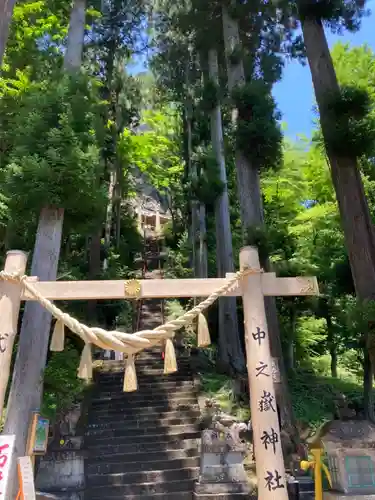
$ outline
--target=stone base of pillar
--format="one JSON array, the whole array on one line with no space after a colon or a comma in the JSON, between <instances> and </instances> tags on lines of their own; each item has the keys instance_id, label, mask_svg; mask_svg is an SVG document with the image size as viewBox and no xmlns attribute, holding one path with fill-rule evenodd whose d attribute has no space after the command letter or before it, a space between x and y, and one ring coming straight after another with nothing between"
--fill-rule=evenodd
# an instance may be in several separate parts
<instances>
[{"instance_id":1,"label":"stone base of pillar","mask_svg":"<svg viewBox=\"0 0 375 500\"><path fill-rule=\"evenodd\" d=\"M211 499L224 500L255 500L257 496L251 496L251 489L248 483L238 483L228 482L212 483L196 481L194 489L194 500L207 500Z\"/></svg>"},{"instance_id":2,"label":"stone base of pillar","mask_svg":"<svg viewBox=\"0 0 375 500\"><path fill-rule=\"evenodd\" d=\"M327 492L325 493L324 494L324 500L375 500L375 494L366 494L362 495L354 494L355 495L349 494L331 492Z\"/></svg>"}]
</instances>

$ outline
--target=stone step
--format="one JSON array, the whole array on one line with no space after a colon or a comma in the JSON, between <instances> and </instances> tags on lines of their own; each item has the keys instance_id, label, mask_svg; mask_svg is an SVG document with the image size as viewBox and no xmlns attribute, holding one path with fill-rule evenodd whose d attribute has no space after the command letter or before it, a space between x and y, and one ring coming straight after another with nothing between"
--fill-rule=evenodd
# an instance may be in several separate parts
<instances>
[{"instance_id":1,"label":"stone step","mask_svg":"<svg viewBox=\"0 0 375 500\"><path fill-rule=\"evenodd\" d=\"M108 496L106 493L105 497L99 497L85 496L86 500L92 500L90 499L96 500L96 498L105 498L105 500L150 500L193 500L192 491L185 491L187 492L167 493L155 494L147 495L149 494L143 495L145 494L137 495L125 495L121 494L113 496L114 495Z\"/></svg>"},{"instance_id":2,"label":"stone step","mask_svg":"<svg viewBox=\"0 0 375 500\"><path fill-rule=\"evenodd\" d=\"M197 386L193 380L189 377L182 377L178 380L174 379L156 380L139 380L138 377L137 389L132 392L125 392L123 389L123 376L121 380L101 384L94 383L92 387L92 396L95 397L98 395L122 395L126 396L133 395L137 395L143 393L148 394L158 392L175 392L179 390L197 390Z\"/></svg>"},{"instance_id":3,"label":"stone step","mask_svg":"<svg viewBox=\"0 0 375 500\"><path fill-rule=\"evenodd\" d=\"M136 453L132 451L124 454L103 454L93 457L89 456L86 460L86 466L93 466L111 464L115 464L130 465L134 463L138 464L144 464L145 467L151 466L152 468L154 463L168 462L176 460L186 460L191 458L195 459L200 457L199 450L195 443L188 440L181 443L191 447L179 449L167 449L163 451L140 452Z\"/></svg>"},{"instance_id":4,"label":"stone step","mask_svg":"<svg viewBox=\"0 0 375 500\"><path fill-rule=\"evenodd\" d=\"M258 500L257 496L250 495L249 493L226 493L216 494L218 493L212 494L200 494L194 493L193 496L193 500Z\"/></svg>"},{"instance_id":5,"label":"stone step","mask_svg":"<svg viewBox=\"0 0 375 500\"><path fill-rule=\"evenodd\" d=\"M164 361L162 357L162 352L158 357L154 359L140 359L135 361L135 365L137 372L142 373L146 371L153 370L158 370L162 373L164 373ZM105 372L97 373L98 378L112 377L117 375L123 373L125 369L125 364L120 369L113 372ZM186 371L190 370L190 362L186 361L177 361L177 367L178 371Z\"/></svg>"},{"instance_id":6,"label":"stone step","mask_svg":"<svg viewBox=\"0 0 375 500\"><path fill-rule=\"evenodd\" d=\"M85 443L89 444L92 440L107 439L113 439L132 438L136 443L139 438L143 438L156 435L160 436L163 435L169 436L170 435L199 432L199 427L195 424L188 425L184 424L183 425L146 427L124 427L121 429L98 429L86 431L85 436Z\"/></svg>"},{"instance_id":7,"label":"stone step","mask_svg":"<svg viewBox=\"0 0 375 500\"><path fill-rule=\"evenodd\" d=\"M119 392L117 397L112 398L106 397L97 397L91 401L92 407L103 405L107 406L108 405L132 406L134 405L138 407L148 403L153 404L158 402L162 399L164 401L181 399L179 400L190 399L197 399L197 393L194 391L188 390L174 391L168 394L168 390L163 392L159 391L154 393L150 392L145 394L141 391L135 391L131 393Z\"/></svg>"},{"instance_id":8,"label":"stone step","mask_svg":"<svg viewBox=\"0 0 375 500\"><path fill-rule=\"evenodd\" d=\"M174 391L191 389L192 390L196 390L193 380L171 381L167 380L159 384L156 380L154 383L138 384L138 389L137 393L140 392L145 393L159 391ZM93 394L94 396L98 394L105 396L118 395L119 393L124 394L123 389L123 380L121 380L111 386L98 384L94 387Z\"/></svg>"},{"instance_id":9,"label":"stone step","mask_svg":"<svg viewBox=\"0 0 375 500\"><path fill-rule=\"evenodd\" d=\"M249 496L252 492L250 485L248 483L238 482L204 482L196 481L194 488L194 492L198 497L201 495L205 495L238 494L245 494Z\"/></svg>"},{"instance_id":10,"label":"stone step","mask_svg":"<svg viewBox=\"0 0 375 500\"><path fill-rule=\"evenodd\" d=\"M145 368L151 368L155 369L158 368L164 370L164 360L162 356L163 351L161 350L157 356L149 357L144 357L136 359L135 362L136 367ZM176 360L178 369L183 367L186 368L190 367L190 359L182 359L180 358Z\"/></svg>"},{"instance_id":11,"label":"stone step","mask_svg":"<svg viewBox=\"0 0 375 500\"><path fill-rule=\"evenodd\" d=\"M95 415L106 413L111 414L115 413L116 414L132 415L144 413L169 411L174 410L184 410L199 409L196 397L191 397L189 398L185 398L162 401L151 401L153 402L142 401L137 403L127 404L124 402L119 402L118 404L111 402L106 402L98 403L91 407L90 412Z\"/></svg>"},{"instance_id":12,"label":"stone step","mask_svg":"<svg viewBox=\"0 0 375 500\"><path fill-rule=\"evenodd\" d=\"M101 376L106 375L110 375L114 373L118 373L120 371L124 371L125 365L125 360L119 360L118 361L112 360L104 360L102 365L94 367L95 372ZM162 350L161 347L159 351L152 354L145 354L143 353L136 358L135 362L136 364L139 362L144 365L148 362L158 362L163 368L164 364L162 357L163 348ZM177 366L189 366L190 358L186 356L178 356L177 359Z\"/></svg>"},{"instance_id":13,"label":"stone step","mask_svg":"<svg viewBox=\"0 0 375 500\"><path fill-rule=\"evenodd\" d=\"M115 403L112 401L108 401L107 404L103 401L92 406L90 410L92 413L92 419L97 416L107 412L110 415L134 415L132 416L140 415L141 420L142 415L160 411L161 412L170 410L184 410L197 409L198 406L197 397L191 397L189 398L177 398L168 400L168 399L149 401L146 400L135 403L134 402L130 403L122 402Z\"/></svg>"},{"instance_id":14,"label":"stone step","mask_svg":"<svg viewBox=\"0 0 375 500\"><path fill-rule=\"evenodd\" d=\"M143 387L148 388L161 388L162 390L166 386L174 384L178 386L183 383L193 382L193 377L191 373L187 373L177 372L173 374L164 374L143 376L137 372L137 392L143 389ZM108 379L94 380L95 385L95 389L97 388L104 391L123 391L124 374L122 373L119 377L111 380Z\"/></svg>"},{"instance_id":15,"label":"stone step","mask_svg":"<svg viewBox=\"0 0 375 500\"><path fill-rule=\"evenodd\" d=\"M174 450L179 451L189 449L195 447L199 447L200 439L200 433L198 438L197 435L181 437L179 436L156 436L156 439L150 439L150 437L142 442L129 442L125 444L119 442L115 440L114 444L103 443L95 443L90 446L87 451L88 458L95 458L99 456L105 456L122 455L130 453L136 454L139 453L148 453L159 452L164 453L170 450Z\"/></svg>"},{"instance_id":16,"label":"stone step","mask_svg":"<svg viewBox=\"0 0 375 500\"><path fill-rule=\"evenodd\" d=\"M188 458L176 459L171 459L159 461L154 460L143 462L134 459L134 454L133 457L133 462L122 463L121 461L108 463L107 462L95 463L87 463L85 467L86 474L89 476L93 475L116 474L124 473L128 474L133 473L156 471L179 470L184 469L198 468L200 464L200 457L198 456Z\"/></svg>"},{"instance_id":17,"label":"stone step","mask_svg":"<svg viewBox=\"0 0 375 500\"><path fill-rule=\"evenodd\" d=\"M105 427L113 423L114 426L121 425L121 427L125 425L131 425L139 422L145 426L147 421L151 426L153 422L161 423L165 420L166 421L171 420L171 423L178 424L177 420L182 420L184 421L200 419L201 414L197 405L195 409L176 410L156 411L150 411L153 409L145 408L135 413L122 413L94 412L89 412L88 419L89 426L103 426Z\"/></svg>"},{"instance_id":18,"label":"stone step","mask_svg":"<svg viewBox=\"0 0 375 500\"><path fill-rule=\"evenodd\" d=\"M131 461L135 459L139 460L147 458L146 455L152 460L156 459L157 456L164 457L168 454L168 458L173 453L185 454L189 456L189 454L197 454L196 450L200 449L200 439L195 438L193 439L185 439L182 441L178 439L154 442L140 445L139 444L113 445L104 445L99 448L101 449L91 447L87 451L87 460L91 461L94 460L113 460L117 461L120 456L124 457L124 460Z\"/></svg>"},{"instance_id":19,"label":"stone step","mask_svg":"<svg viewBox=\"0 0 375 500\"><path fill-rule=\"evenodd\" d=\"M155 498L155 495L160 495L163 499L167 493L177 493L181 492L185 493L193 490L194 483L195 479L187 479L189 480L177 481L173 481L153 483L147 483L135 485L107 486L97 486L87 489L86 498L92 500L101 500L113 497L130 499L132 495L148 495L152 498Z\"/></svg>"},{"instance_id":20,"label":"stone step","mask_svg":"<svg viewBox=\"0 0 375 500\"><path fill-rule=\"evenodd\" d=\"M89 437L85 437L85 445L92 449L100 447L122 445L126 445L131 444L141 446L146 446L155 442L158 443L168 443L173 440L196 439L200 438L200 431L195 428L186 430L181 426L182 429L169 429L167 433L158 433L158 429L155 429L155 434L143 435L131 435L115 437L112 438L99 436Z\"/></svg>"},{"instance_id":21,"label":"stone step","mask_svg":"<svg viewBox=\"0 0 375 500\"><path fill-rule=\"evenodd\" d=\"M135 360L135 366L138 366L141 371L152 369L164 371L164 360L162 356L162 351L160 351L157 357L153 358L139 358ZM117 362L120 363L114 367L110 370L104 370L99 368L95 368L95 374L100 377L115 376L124 371L125 367L125 360ZM177 368L186 369L190 369L190 360L178 358L177 360Z\"/></svg>"},{"instance_id":22,"label":"stone step","mask_svg":"<svg viewBox=\"0 0 375 500\"><path fill-rule=\"evenodd\" d=\"M135 415L128 418L121 417L115 420L110 418L106 421L94 419L88 421L87 428L89 431L94 430L111 430L124 429L124 427L134 427L138 428L149 427L184 425L189 425L198 424L200 421L200 412L195 412L194 416L188 415L184 416L177 412L172 412L172 416L164 417L160 417L160 413L156 413L150 417L147 415L143 417L138 417Z\"/></svg>"},{"instance_id":23,"label":"stone step","mask_svg":"<svg viewBox=\"0 0 375 500\"><path fill-rule=\"evenodd\" d=\"M163 369L150 369L138 370L136 369L138 384L140 386L144 383L153 383L160 384L164 382L181 381L188 380L192 378L192 374L191 370L179 370L176 372L168 374L164 374ZM104 385L122 383L124 376L124 370L123 370L116 373L116 375L112 374L107 376L102 375L94 380L99 386Z\"/></svg>"},{"instance_id":24,"label":"stone step","mask_svg":"<svg viewBox=\"0 0 375 500\"><path fill-rule=\"evenodd\" d=\"M123 402L128 403L145 401L166 400L181 398L197 397L197 392L190 388L183 388L168 391L154 390L139 390L132 393L120 392L115 392L111 394L107 392L94 393L90 402L93 404L100 402Z\"/></svg>"},{"instance_id":25,"label":"stone step","mask_svg":"<svg viewBox=\"0 0 375 500\"><path fill-rule=\"evenodd\" d=\"M198 478L199 472L199 467L193 467L191 468L187 468L164 470L138 471L134 472L104 474L86 475L87 479L91 487L110 486L125 486L140 487L143 485L155 483L158 484L165 482L178 481L184 481Z\"/></svg>"},{"instance_id":26,"label":"stone step","mask_svg":"<svg viewBox=\"0 0 375 500\"><path fill-rule=\"evenodd\" d=\"M164 415L167 416L170 414L179 414L179 418L183 419L186 418L194 418L194 422L198 423L201 418L199 414L198 404L189 408L186 407L182 408L170 408L166 407L150 408L145 407L143 408L139 408L133 412L128 407L127 411L121 411L110 409L106 411L104 409L93 411L91 411L88 423L92 425L111 422L116 423L123 422L125 426L133 424L135 421L141 423L147 420L155 420L158 426Z\"/></svg>"},{"instance_id":27,"label":"stone step","mask_svg":"<svg viewBox=\"0 0 375 500\"><path fill-rule=\"evenodd\" d=\"M195 383L193 381L193 377L190 373L182 372L177 372L169 374L165 374L160 371L160 374L156 376L152 375L144 375L136 369L137 375L138 390L143 389L147 389L160 387L162 388L169 385L173 385L177 386ZM106 378L95 380L95 388L102 390L112 390L113 387L122 391L123 387L124 374L123 373L116 377L109 379Z\"/></svg>"}]
</instances>

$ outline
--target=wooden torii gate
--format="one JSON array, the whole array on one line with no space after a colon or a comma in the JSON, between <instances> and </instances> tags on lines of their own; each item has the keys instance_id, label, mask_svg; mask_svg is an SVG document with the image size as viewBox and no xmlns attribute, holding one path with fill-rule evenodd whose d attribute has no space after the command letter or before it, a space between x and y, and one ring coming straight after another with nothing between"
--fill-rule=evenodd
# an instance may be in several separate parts
<instances>
[{"instance_id":1,"label":"wooden torii gate","mask_svg":"<svg viewBox=\"0 0 375 500\"><path fill-rule=\"evenodd\" d=\"M264 304L264 296L298 296L317 295L319 292L316 277L296 277L280 278L274 273L264 273L260 268L258 252L255 247L244 247L240 252L240 270L252 270L242 274L226 296L242 296L244 313L246 353L250 392L251 410L258 484L258 498L262 500L288 500L287 490L273 377L269 337ZM32 296L20 283L10 281L0 282L0 409L3 409L6 387L9 379L11 350L16 332L19 309L21 300L33 300ZM51 301L67 300L114 299L129 299L134 297L127 294L124 280L93 281L69 281L39 282L34 278L29 278L32 282L35 289L45 298ZM225 278L203 279L185 279L141 280L138 297L143 299L152 298L203 297L210 295L225 285L234 275L230 274ZM26 254L19 252L9 252L5 267L5 272L24 272L26 261Z\"/></svg>"}]
</instances>

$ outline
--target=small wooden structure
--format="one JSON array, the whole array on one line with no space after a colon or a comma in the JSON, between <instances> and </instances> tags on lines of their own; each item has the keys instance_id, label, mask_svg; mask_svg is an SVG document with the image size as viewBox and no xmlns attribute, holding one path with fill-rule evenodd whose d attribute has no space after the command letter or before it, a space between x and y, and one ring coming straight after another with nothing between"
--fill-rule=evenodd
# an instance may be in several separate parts
<instances>
[{"instance_id":1,"label":"small wooden structure","mask_svg":"<svg viewBox=\"0 0 375 500\"><path fill-rule=\"evenodd\" d=\"M264 273L260 268L258 252L255 247L244 247L240 253L240 267L242 271L234 285L226 295L233 296L242 296L244 308L245 334L248 373L251 396L251 409L258 482L258 495L261 500L287 500L288 498L273 377L272 376L272 362L264 302L264 296L301 296L318 294L317 279L300 277L278 278L275 273ZM6 386L10 375L10 355L12 350L21 300L32 300L33 296L17 280L11 281L0 282L0 316L2 320L0 324L1 343L0 356L0 408L3 406ZM62 281L40 282L34 280L33 286L44 298L53 301L66 300L115 299L135 298L127 293L127 288L124 280L92 281ZM140 280L138 298L204 297L212 295L236 276L229 275L225 278L205 279L190 279ZM4 270L24 272L27 256L21 252L9 252Z\"/></svg>"}]
</instances>

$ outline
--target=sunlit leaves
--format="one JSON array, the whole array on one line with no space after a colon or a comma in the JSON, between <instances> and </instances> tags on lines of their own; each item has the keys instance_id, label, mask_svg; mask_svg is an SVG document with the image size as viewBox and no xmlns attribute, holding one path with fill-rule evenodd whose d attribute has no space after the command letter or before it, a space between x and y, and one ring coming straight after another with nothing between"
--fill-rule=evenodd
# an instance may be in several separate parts
<instances>
[{"instance_id":1,"label":"sunlit leaves","mask_svg":"<svg viewBox=\"0 0 375 500\"><path fill-rule=\"evenodd\" d=\"M179 133L178 135L180 125L176 115L170 110L166 110L160 111L145 111L142 118L142 127L137 131L133 132L126 128L122 135L120 143L120 149L125 157L125 163L129 169L134 166L138 167L141 172L145 174L153 186L162 190L167 190L180 181L183 170L180 154Z\"/></svg>"}]
</instances>

